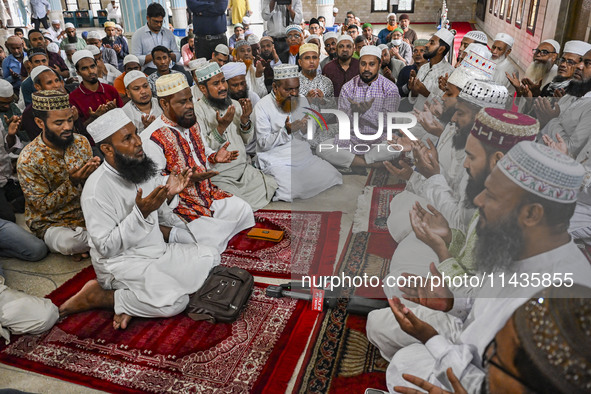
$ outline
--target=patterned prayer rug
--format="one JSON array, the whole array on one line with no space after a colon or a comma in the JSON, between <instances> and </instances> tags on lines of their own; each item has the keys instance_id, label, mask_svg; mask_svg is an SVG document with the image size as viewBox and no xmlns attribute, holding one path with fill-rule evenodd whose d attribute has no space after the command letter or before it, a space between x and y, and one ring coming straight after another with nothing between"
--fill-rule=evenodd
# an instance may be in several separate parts
<instances>
[{"instance_id":1,"label":"patterned prayer rug","mask_svg":"<svg viewBox=\"0 0 591 394\"><path fill-rule=\"evenodd\" d=\"M222 255L222 264L244 268L254 275L278 278L290 278L311 273L329 275L332 271L337 256L340 227L341 212L317 212L295 211L261 210L255 213L256 227L285 231L284 239L278 243L248 238L246 235L250 229L243 231L231 239L226 250Z\"/></svg>"},{"instance_id":2,"label":"patterned prayer rug","mask_svg":"<svg viewBox=\"0 0 591 394\"><path fill-rule=\"evenodd\" d=\"M364 231L375 233L388 233L387 220L390 213L390 203L394 197L405 189L405 184L392 185L380 187L374 186L366 186L362 194L358 198L358 203L357 210L354 217L353 232L356 233Z\"/></svg>"},{"instance_id":3,"label":"patterned prayer rug","mask_svg":"<svg viewBox=\"0 0 591 394\"><path fill-rule=\"evenodd\" d=\"M300 393L338 393L342 392L361 393L368 387L386 390L385 372L388 364L380 355L378 349L368 342L365 332L366 317L351 314L346 311L347 302L346 298L353 295L375 298L384 298L382 288L370 288L358 287L346 290L335 308L325 310L321 323L317 327L315 333L316 341L309 347L304 363L307 367L300 372L296 384L296 390ZM388 272L390 260L397 244L387 234L362 232L350 236L347 243L348 246L336 275L362 276L365 274L382 278Z\"/></svg>"},{"instance_id":4,"label":"patterned prayer rug","mask_svg":"<svg viewBox=\"0 0 591 394\"><path fill-rule=\"evenodd\" d=\"M44 334L13 337L13 341L9 346L0 345L0 362L97 389L118 393L159 392L187 393L200 392L284 392L319 314L310 310L309 303L288 298L269 298L264 295L265 285L257 284L246 310L239 320L231 324L213 324L194 321L183 315L165 319L149 319L133 318L126 330L116 332L112 327L113 312L96 310L69 316ZM51 294L49 298L58 305L79 290L94 274L92 267L88 267Z\"/></svg>"}]
</instances>

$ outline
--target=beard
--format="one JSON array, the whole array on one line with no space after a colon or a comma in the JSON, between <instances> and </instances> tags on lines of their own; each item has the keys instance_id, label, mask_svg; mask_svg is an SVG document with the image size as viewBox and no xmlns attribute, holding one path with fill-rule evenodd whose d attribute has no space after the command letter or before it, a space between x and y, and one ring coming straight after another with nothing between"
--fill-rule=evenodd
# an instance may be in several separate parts
<instances>
[{"instance_id":1,"label":"beard","mask_svg":"<svg viewBox=\"0 0 591 394\"><path fill-rule=\"evenodd\" d=\"M338 55L338 60L342 62L344 62L348 61L351 57L353 55Z\"/></svg>"},{"instance_id":2,"label":"beard","mask_svg":"<svg viewBox=\"0 0 591 394\"><path fill-rule=\"evenodd\" d=\"M278 105L282 110L283 112L287 112L288 113L294 110L298 107L298 100L294 99L290 97L286 98L276 97L276 101Z\"/></svg>"},{"instance_id":3,"label":"beard","mask_svg":"<svg viewBox=\"0 0 591 394\"><path fill-rule=\"evenodd\" d=\"M77 36L75 35L72 37L68 36L67 39L68 37L68 43L77 43L78 41Z\"/></svg>"},{"instance_id":4,"label":"beard","mask_svg":"<svg viewBox=\"0 0 591 394\"><path fill-rule=\"evenodd\" d=\"M156 163L145 154L142 159L137 159L120 153L116 150L114 150L114 160L116 169L124 179L135 184L140 184L152 178L158 173L158 169Z\"/></svg>"},{"instance_id":5,"label":"beard","mask_svg":"<svg viewBox=\"0 0 591 394\"><path fill-rule=\"evenodd\" d=\"M466 196L465 204L466 208L474 208L475 206L473 202L475 197L483 191L485 187L484 186L486 179L491 172L485 169L481 173L474 176L468 172L469 178L467 183L465 192Z\"/></svg>"},{"instance_id":6,"label":"beard","mask_svg":"<svg viewBox=\"0 0 591 394\"><path fill-rule=\"evenodd\" d=\"M289 53L294 56L298 54L299 52L300 45L291 45L289 48Z\"/></svg>"},{"instance_id":7,"label":"beard","mask_svg":"<svg viewBox=\"0 0 591 394\"><path fill-rule=\"evenodd\" d=\"M540 63L533 61L527 68L525 76L531 80L535 83L543 79L550 70L553 64L549 62Z\"/></svg>"},{"instance_id":8,"label":"beard","mask_svg":"<svg viewBox=\"0 0 591 394\"><path fill-rule=\"evenodd\" d=\"M232 100L231 98L227 96L224 99L214 98L210 95L207 96L207 101L209 101L213 107L219 110L226 110L231 104L232 106Z\"/></svg>"},{"instance_id":9,"label":"beard","mask_svg":"<svg viewBox=\"0 0 591 394\"><path fill-rule=\"evenodd\" d=\"M90 79L87 81L91 84L95 84L99 82L98 77L94 77Z\"/></svg>"},{"instance_id":10,"label":"beard","mask_svg":"<svg viewBox=\"0 0 591 394\"><path fill-rule=\"evenodd\" d=\"M566 93L579 98L583 96L588 92L591 91L591 79L579 81L579 80L572 79L566 89Z\"/></svg>"},{"instance_id":11,"label":"beard","mask_svg":"<svg viewBox=\"0 0 591 394\"><path fill-rule=\"evenodd\" d=\"M229 95L231 99L237 100L244 99L248 98L248 87L246 87L242 90L231 92L229 90Z\"/></svg>"},{"instance_id":12,"label":"beard","mask_svg":"<svg viewBox=\"0 0 591 394\"><path fill-rule=\"evenodd\" d=\"M63 130L71 132L70 136L65 139L61 138L60 136L49 129L45 123L45 138L51 143L59 148L59 149L64 150L73 143L74 139L74 134L73 136L74 131L73 129L69 130Z\"/></svg>"},{"instance_id":13,"label":"beard","mask_svg":"<svg viewBox=\"0 0 591 394\"><path fill-rule=\"evenodd\" d=\"M176 123L180 126L186 129L187 129L193 126L197 121L195 113L191 109L191 113L190 116L177 117Z\"/></svg>"},{"instance_id":14,"label":"beard","mask_svg":"<svg viewBox=\"0 0 591 394\"><path fill-rule=\"evenodd\" d=\"M436 56L436 55L438 48L430 52L426 52L423 54L423 58L426 60L429 60Z\"/></svg>"},{"instance_id":15,"label":"beard","mask_svg":"<svg viewBox=\"0 0 591 394\"><path fill-rule=\"evenodd\" d=\"M520 206L505 217L495 224L486 224L481 228L479 225L476 230L478 237L475 244L474 251L474 261L478 272L499 272L506 271L519 257L523 250L525 241L517 219L519 214Z\"/></svg>"},{"instance_id":16,"label":"beard","mask_svg":"<svg viewBox=\"0 0 591 394\"><path fill-rule=\"evenodd\" d=\"M317 72L317 68L310 70L306 70L302 69L302 72L305 76L314 78L316 76Z\"/></svg>"},{"instance_id":17,"label":"beard","mask_svg":"<svg viewBox=\"0 0 591 394\"><path fill-rule=\"evenodd\" d=\"M456 133L453 135L452 140L452 147L457 150L464 150L467 140L468 136L470 135L471 127L469 128L462 128L464 129L457 128L457 124L456 126Z\"/></svg>"},{"instance_id":18,"label":"beard","mask_svg":"<svg viewBox=\"0 0 591 394\"><path fill-rule=\"evenodd\" d=\"M264 52L260 52L260 55L263 60L272 60L273 58L273 56L272 51L268 51Z\"/></svg>"},{"instance_id":19,"label":"beard","mask_svg":"<svg viewBox=\"0 0 591 394\"><path fill-rule=\"evenodd\" d=\"M371 82L376 79L377 75L378 74L364 73L363 74L359 74L361 80L366 84Z\"/></svg>"}]
</instances>

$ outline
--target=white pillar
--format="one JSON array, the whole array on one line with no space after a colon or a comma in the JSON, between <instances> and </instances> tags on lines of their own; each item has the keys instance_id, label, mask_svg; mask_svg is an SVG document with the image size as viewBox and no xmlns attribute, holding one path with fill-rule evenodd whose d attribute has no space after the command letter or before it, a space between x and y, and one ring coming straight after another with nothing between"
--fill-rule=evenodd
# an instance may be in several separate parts
<instances>
[{"instance_id":1,"label":"white pillar","mask_svg":"<svg viewBox=\"0 0 591 394\"><path fill-rule=\"evenodd\" d=\"M316 7L317 11L315 16L324 16L326 20L326 26L333 26L335 22L333 16L334 0L317 0Z\"/></svg>"},{"instance_id":2,"label":"white pillar","mask_svg":"<svg viewBox=\"0 0 591 394\"><path fill-rule=\"evenodd\" d=\"M146 24L146 12L148 5L154 2L160 3L164 8L168 17L168 13L165 0L120 0L120 4L122 17L123 26L126 32L127 33L131 34L141 27ZM168 21L166 16L164 19L163 28L168 28Z\"/></svg>"},{"instance_id":3,"label":"white pillar","mask_svg":"<svg viewBox=\"0 0 591 394\"><path fill-rule=\"evenodd\" d=\"M178 28L185 28L188 26L187 15L187 9L186 0L171 0L172 19L172 23L175 29Z\"/></svg>"},{"instance_id":4,"label":"white pillar","mask_svg":"<svg viewBox=\"0 0 591 394\"><path fill-rule=\"evenodd\" d=\"M52 20L56 19L60 21L61 26L62 30L64 27L63 12L62 5L60 0L49 0L50 6L50 10L51 10L48 15L50 25Z\"/></svg>"}]
</instances>

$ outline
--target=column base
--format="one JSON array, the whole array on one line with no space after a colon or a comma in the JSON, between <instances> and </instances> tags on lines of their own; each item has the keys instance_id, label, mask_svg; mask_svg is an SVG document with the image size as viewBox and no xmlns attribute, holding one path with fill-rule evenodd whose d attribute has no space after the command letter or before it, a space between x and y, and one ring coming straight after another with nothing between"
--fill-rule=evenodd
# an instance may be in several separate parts
<instances>
[{"instance_id":1,"label":"column base","mask_svg":"<svg viewBox=\"0 0 591 394\"><path fill-rule=\"evenodd\" d=\"M175 29L182 28L186 28L188 25L187 17L186 8L172 8L172 23Z\"/></svg>"}]
</instances>

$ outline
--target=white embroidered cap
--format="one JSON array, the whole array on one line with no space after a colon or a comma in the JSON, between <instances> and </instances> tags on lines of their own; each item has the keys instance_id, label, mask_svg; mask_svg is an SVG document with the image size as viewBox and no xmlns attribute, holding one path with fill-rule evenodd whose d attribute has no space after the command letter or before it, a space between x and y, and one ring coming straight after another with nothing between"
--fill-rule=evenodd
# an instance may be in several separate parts
<instances>
[{"instance_id":1,"label":"white embroidered cap","mask_svg":"<svg viewBox=\"0 0 591 394\"><path fill-rule=\"evenodd\" d=\"M138 70L131 70L125 74L124 81L124 86L127 88L129 84L130 84L136 80L142 78L147 78L147 76L142 72Z\"/></svg>"},{"instance_id":2,"label":"white embroidered cap","mask_svg":"<svg viewBox=\"0 0 591 394\"><path fill-rule=\"evenodd\" d=\"M159 77L156 81L156 91L158 97L163 97L171 95L181 91L189 87L187 80L184 74L180 73L172 73Z\"/></svg>"},{"instance_id":3,"label":"white embroidered cap","mask_svg":"<svg viewBox=\"0 0 591 394\"><path fill-rule=\"evenodd\" d=\"M455 37L453 33L447 29L443 28L440 28L434 35L442 40L452 48L453 48L454 38Z\"/></svg>"},{"instance_id":4,"label":"white embroidered cap","mask_svg":"<svg viewBox=\"0 0 591 394\"><path fill-rule=\"evenodd\" d=\"M499 33L495 36L494 41L500 41L505 43L510 47L512 47L514 43L514 38L508 34L504 33Z\"/></svg>"},{"instance_id":5,"label":"white embroidered cap","mask_svg":"<svg viewBox=\"0 0 591 394\"><path fill-rule=\"evenodd\" d=\"M105 113L87 126L87 130L95 142L99 143L112 135L127 125L132 122L122 108L115 108Z\"/></svg>"}]
</instances>

